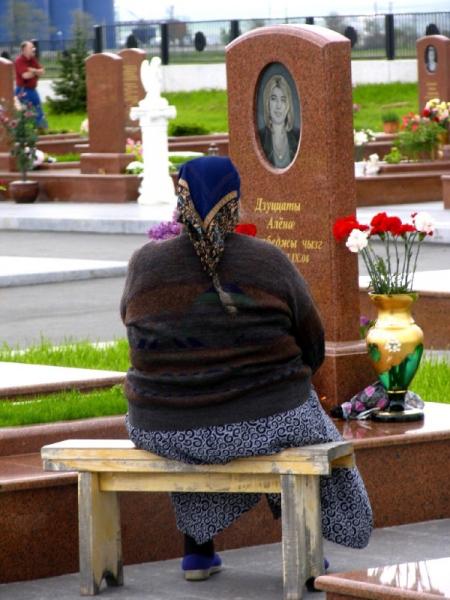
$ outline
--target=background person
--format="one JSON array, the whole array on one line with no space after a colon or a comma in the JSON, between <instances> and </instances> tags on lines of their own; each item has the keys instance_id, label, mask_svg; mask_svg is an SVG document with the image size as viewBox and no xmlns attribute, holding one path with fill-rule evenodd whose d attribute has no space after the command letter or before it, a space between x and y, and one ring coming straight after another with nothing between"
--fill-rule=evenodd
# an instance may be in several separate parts
<instances>
[{"instance_id":1,"label":"background person","mask_svg":"<svg viewBox=\"0 0 450 600\"><path fill-rule=\"evenodd\" d=\"M324 334L321 321L304 279L283 252L267 242L234 232L239 216L240 177L228 157L203 157L187 162L180 171L177 210L185 231L175 238L158 243L147 243L131 257L121 304L121 316L127 328L131 365L126 377L125 390L128 401L127 425L129 436L136 446L167 458L193 464L224 463L239 457L274 454L285 448L338 440L341 436L325 413L311 384L311 377L324 360ZM213 537L258 503L261 494L172 493L178 528L185 534L185 554L182 564L186 579L204 579L220 568L220 559L214 551ZM356 469L334 469L332 476L321 479L323 536L336 543L361 548L368 543L372 527L372 512L364 485ZM280 494L270 494L267 499L275 517L280 516Z\"/></svg>"},{"instance_id":2,"label":"background person","mask_svg":"<svg viewBox=\"0 0 450 600\"><path fill-rule=\"evenodd\" d=\"M40 98L37 90L38 80L44 73L44 69L40 64L35 57L35 45L30 41L25 41L20 44L21 52L15 61L16 83L15 93L21 102L31 103L36 113L36 124L39 129L46 129L48 126L43 112Z\"/></svg>"}]
</instances>

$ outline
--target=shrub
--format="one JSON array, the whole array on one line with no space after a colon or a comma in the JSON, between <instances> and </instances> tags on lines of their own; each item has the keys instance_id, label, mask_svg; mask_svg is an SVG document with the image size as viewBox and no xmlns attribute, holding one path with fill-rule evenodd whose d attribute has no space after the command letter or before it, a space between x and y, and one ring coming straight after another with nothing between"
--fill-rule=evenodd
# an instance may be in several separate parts
<instances>
[{"instance_id":1,"label":"shrub","mask_svg":"<svg viewBox=\"0 0 450 600\"><path fill-rule=\"evenodd\" d=\"M174 136L204 135L209 133L208 129L201 125L194 123L178 123L174 124L169 124L169 135Z\"/></svg>"},{"instance_id":2,"label":"shrub","mask_svg":"<svg viewBox=\"0 0 450 600\"><path fill-rule=\"evenodd\" d=\"M383 122L383 123L392 122L399 123L401 118L397 115L395 111L386 111L382 113L381 118Z\"/></svg>"},{"instance_id":3,"label":"shrub","mask_svg":"<svg viewBox=\"0 0 450 600\"><path fill-rule=\"evenodd\" d=\"M70 112L81 112L86 111L87 100L86 81L86 72L85 61L88 55L87 46L87 42L85 34L80 28L75 31L74 47L64 51L59 55L58 60L60 68L60 73L59 77L53 84L54 93L59 97L53 99L49 98L48 103L52 111L58 114Z\"/></svg>"}]
</instances>

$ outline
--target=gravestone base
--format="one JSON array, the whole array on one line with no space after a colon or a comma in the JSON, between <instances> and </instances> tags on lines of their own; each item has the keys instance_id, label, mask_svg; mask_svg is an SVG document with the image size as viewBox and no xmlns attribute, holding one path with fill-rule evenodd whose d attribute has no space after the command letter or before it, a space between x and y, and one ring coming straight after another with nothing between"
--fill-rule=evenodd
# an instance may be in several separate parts
<instances>
[{"instance_id":1,"label":"gravestone base","mask_svg":"<svg viewBox=\"0 0 450 600\"><path fill-rule=\"evenodd\" d=\"M317 390L323 408L328 412L335 406L349 400L354 395L378 379L370 363L367 352L366 345L364 339L352 342L326 342L325 361L313 378L313 382Z\"/></svg>"},{"instance_id":2,"label":"gravestone base","mask_svg":"<svg viewBox=\"0 0 450 600\"><path fill-rule=\"evenodd\" d=\"M81 173L86 174L115 174L124 173L127 165L134 160L133 156L131 154L121 153L83 153L80 157L80 165Z\"/></svg>"},{"instance_id":3,"label":"gravestone base","mask_svg":"<svg viewBox=\"0 0 450 600\"><path fill-rule=\"evenodd\" d=\"M0 152L0 171L14 171L15 169L15 159L7 152Z\"/></svg>"},{"instance_id":4,"label":"gravestone base","mask_svg":"<svg viewBox=\"0 0 450 600\"><path fill-rule=\"evenodd\" d=\"M446 209L450 209L450 175L443 175L441 176L442 188L442 196L445 210Z\"/></svg>"}]
</instances>

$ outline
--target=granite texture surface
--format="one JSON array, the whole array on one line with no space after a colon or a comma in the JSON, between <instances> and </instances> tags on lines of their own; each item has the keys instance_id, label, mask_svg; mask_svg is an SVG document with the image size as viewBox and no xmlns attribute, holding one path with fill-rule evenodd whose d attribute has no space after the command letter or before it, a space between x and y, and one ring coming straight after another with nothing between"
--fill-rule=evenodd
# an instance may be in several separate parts
<instances>
[{"instance_id":1,"label":"granite texture surface","mask_svg":"<svg viewBox=\"0 0 450 600\"><path fill-rule=\"evenodd\" d=\"M124 100L124 115L125 125L131 127L136 127L136 122L130 120L130 110L133 106L137 106L140 100L145 97L145 90L142 84L140 76L140 70L142 62L147 58L146 51L136 48L125 48L117 53L122 59L122 64Z\"/></svg>"},{"instance_id":2,"label":"granite texture surface","mask_svg":"<svg viewBox=\"0 0 450 600\"><path fill-rule=\"evenodd\" d=\"M327 591L327 600L337 600L349 598L353 598L384 600L433 600L450 598L450 557L438 559L417 561L373 568L359 571L322 576L316 579L316 588Z\"/></svg>"},{"instance_id":3,"label":"granite texture surface","mask_svg":"<svg viewBox=\"0 0 450 600\"><path fill-rule=\"evenodd\" d=\"M416 50L418 61L419 103L419 110L423 109L427 101L434 98L439 98L447 101L450 97L450 39L442 35L424 36L416 41ZM434 46L437 54L436 59L435 70L431 72L427 67L427 47Z\"/></svg>"},{"instance_id":4,"label":"granite texture surface","mask_svg":"<svg viewBox=\"0 0 450 600\"><path fill-rule=\"evenodd\" d=\"M12 61L0 57L0 97L1 101L7 108L12 106L13 100L14 65ZM4 127L0 127L0 153L9 153L10 143L6 134Z\"/></svg>"},{"instance_id":5,"label":"granite texture surface","mask_svg":"<svg viewBox=\"0 0 450 600\"><path fill-rule=\"evenodd\" d=\"M125 125L123 71L123 60L118 55L110 53L91 54L86 61L87 109L89 124L89 138L90 152L97 153L125 153Z\"/></svg>"},{"instance_id":6,"label":"granite texture surface","mask_svg":"<svg viewBox=\"0 0 450 600\"><path fill-rule=\"evenodd\" d=\"M110 387L124 382L125 376L124 372L89 369L82 369L43 365L28 364L17 362L0 362L0 398L14 399L21 396L45 394L72 389L86 390Z\"/></svg>"},{"instance_id":7,"label":"granite texture surface","mask_svg":"<svg viewBox=\"0 0 450 600\"><path fill-rule=\"evenodd\" d=\"M77 571L77 488L75 474L41 471L39 451L43 445L70 438L126 438L123 416L0 430L0 564L5 564L6 582ZM450 518L450 487L448 481L448 465L450 461L450 406L429 403L426 407L425 421L420 424L388 424L369 422L336 423L346 439L354 441L357 463L366 485L374 511L376 527ZM176 557L181 554L181 537L176 529L172 511L167 494L120 494L125 564ZM280 524L273 519L264 501L217 537L217 549L223 549L280 541Z\"/></svg>"},{"instance_id":8,"label":"granite texture surface","mask_svg":"<svg viewBox=\"0 0 450 600\"><path fill-rule=\"evenodd\" d=\"M442 196L445 210L446 209L450 209L450 175L444 175L441 177L442 187Z\"/></svg>"},{"instance_id":9,"label":"granite texture surface","mask_svg":"<svg viewBox=\"0 0 450 600\"><path fill-rule=\"evenodd\" d=\"M255 223L260 237L283 249L307 279L324 321L327 342L357 341L359 312L358 271L356 256L334 241L332 227L335 219L356 212L356 194L353 157L352 95L350 65L350 43L345 37L320 27L282 25L255 30L241 36L226 48L230 156L240 172L242 188L242 221ZM260 82L266 68L274 63L280 63L291 75L300 102L300 142L294 158L286 168L275 168L267 159L260 141L257 106ZM327 353L326 369L322 369L315 379L320 396L336 398L338 389L343 396L369 383L373 376L362 352L359 358L353 352L350 360L342 353Z\"/></svg>"}]
</instances>

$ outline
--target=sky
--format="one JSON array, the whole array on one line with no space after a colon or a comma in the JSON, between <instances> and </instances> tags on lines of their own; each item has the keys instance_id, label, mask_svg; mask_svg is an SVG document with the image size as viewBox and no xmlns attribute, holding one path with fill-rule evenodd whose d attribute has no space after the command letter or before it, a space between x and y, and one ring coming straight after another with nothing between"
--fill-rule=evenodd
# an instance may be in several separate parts
<instances>
[{"instance_id":1,"label":"sky","mask_svg":"<svg viewBox=\"0 0 450 600\"><path fill-rule=\"evenodd\" d=\"M420 12L449 11L449 0L314 0L313 9L310 2L294 0L223 0L115 0L117 18L121 20L155 19L159 20L166 19L171 13L176 19L195 21L229 19L274 18L304 16L320 16L335 13L351 15L393 12Z\"/></svg>"}]
</instances>

